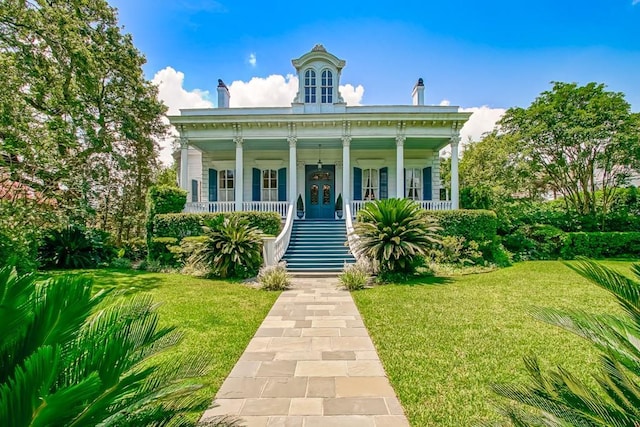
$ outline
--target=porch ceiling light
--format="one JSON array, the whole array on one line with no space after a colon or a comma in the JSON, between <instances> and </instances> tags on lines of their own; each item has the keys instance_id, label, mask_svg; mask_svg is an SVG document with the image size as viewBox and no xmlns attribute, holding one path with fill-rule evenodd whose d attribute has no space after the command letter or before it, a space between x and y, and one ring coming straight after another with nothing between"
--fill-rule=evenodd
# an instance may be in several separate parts
<instances>
[{"instance_id":1,"label":"porch ceiling light","mask_svg":"<svg viewBox=\"0 0 640 427\"><path fill-rule=\"evenodd\" d=\"M318 170L321 170L323 165L321 159L321 144L319 144L319 156L318 154L319 159L317 165Z\"/></svg>"}]
</instances>

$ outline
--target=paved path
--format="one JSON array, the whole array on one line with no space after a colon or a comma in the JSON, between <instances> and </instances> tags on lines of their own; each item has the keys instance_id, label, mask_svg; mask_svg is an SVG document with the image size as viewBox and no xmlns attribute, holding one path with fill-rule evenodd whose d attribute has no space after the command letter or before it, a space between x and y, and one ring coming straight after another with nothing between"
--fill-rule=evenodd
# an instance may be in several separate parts
<instances>
[{"instance_id":1,"label":"paved path","mask_svg":"<svg viewBox=\"0 0 640 427\"><path fill-rule=\"evenodd\" d=\"M214 401L218 406L206 411L203 418L219 415L230 415L240 417L246 426L320 427L398 427L409 426L395 393L389 383L378 356L350 293L338 289L337 278L296 279L292 289L281 294L230 374L218 392Z\"/></svg>"}]
</instances>

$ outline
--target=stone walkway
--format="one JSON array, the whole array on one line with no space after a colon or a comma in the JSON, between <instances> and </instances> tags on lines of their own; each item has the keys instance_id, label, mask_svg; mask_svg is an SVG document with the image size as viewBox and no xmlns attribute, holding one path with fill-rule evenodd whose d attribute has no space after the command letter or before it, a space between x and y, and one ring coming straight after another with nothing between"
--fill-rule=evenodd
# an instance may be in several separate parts
<instances>
[{"instance_id":1,"label":"stone walkway","mask_svg":"<svg viewBox=\"0 0 640 427\"><path fill-rule=\"evenodd\" d=\"M379 427L386 426L401 427L409 425L394 391L390 385L375 349L349 291L339 290L336 278L317 278L309 279L295 278L292 289L282 293L218 392L214 401L217 406L204 412L203 419L220 415L235 416L243 420L246 427L335 427Z\"/></svg>"}]
</instances>

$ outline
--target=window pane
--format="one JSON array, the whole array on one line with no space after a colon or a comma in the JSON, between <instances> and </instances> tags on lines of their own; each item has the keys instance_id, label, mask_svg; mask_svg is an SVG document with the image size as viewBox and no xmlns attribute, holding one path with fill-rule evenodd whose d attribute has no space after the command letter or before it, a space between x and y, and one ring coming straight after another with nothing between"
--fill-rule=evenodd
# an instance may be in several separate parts
<instances>
[{"instance_id":1,"label":"window pane","mask_svg":"<svg viewBox=\"0 0 640 427\"><path fill-rule=\"evenodd\" d=\"M315 184L311 186L310 196L310 200L312 205L317 205L318 203L319 192L319 188L317 184L316 186Z\"/></svg>"}]
</instances>

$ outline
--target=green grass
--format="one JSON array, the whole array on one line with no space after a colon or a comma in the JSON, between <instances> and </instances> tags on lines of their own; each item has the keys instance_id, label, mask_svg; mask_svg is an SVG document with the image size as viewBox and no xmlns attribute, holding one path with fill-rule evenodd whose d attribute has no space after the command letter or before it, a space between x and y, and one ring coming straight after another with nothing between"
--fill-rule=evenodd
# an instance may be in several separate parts
<instances>
[{"instance_id":1,"label":"green grass","mask_svg":"<svg viewBox=\"0 0 640 427\"><path fill-rule=\"evenodd\" d=\"M278 296L280 292L267 292L250 288L239 283L199 279L184 275L117 270L84 270L72 272L91 277L94 281L94 289L114 288L127 294L146 292L152 294L155 301L162 304L159 309L161 326L174 325L185 334L183 342L158 357L169 363L177 358L182 358L194 353L201 353L210 361L210 372L196 382L205 386L197 392L212 400L222 383L237 361ZM56 272L52 274L64 274Z\"/></svg>"},{"instance_id":2,"label":"green grass","mask_svg":"<svg viewBox=\"0 0 640 427\"><path fill-rule=\"evenodd\" d=\"M392 383L413 426L466 426L499 418L493 406L497 400L490 388L491 383L525 383L529 380L522 360L524 355L537 354L546 369L560 364L585 379L597 369L597 353L579 338L533 319L528 310L533 307L552 307L564 309L584 309L594 313L619 312L615 301L608 293L589 283L559 261L519 263L512 267L484 274L462 276L453 278L428 278L401 285L387 285L352 293ZM607 265L624 272L629 272L630 262L608 261Z\"/></svg>"}]
</instances>

